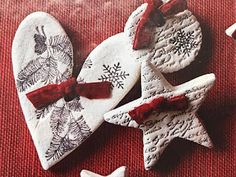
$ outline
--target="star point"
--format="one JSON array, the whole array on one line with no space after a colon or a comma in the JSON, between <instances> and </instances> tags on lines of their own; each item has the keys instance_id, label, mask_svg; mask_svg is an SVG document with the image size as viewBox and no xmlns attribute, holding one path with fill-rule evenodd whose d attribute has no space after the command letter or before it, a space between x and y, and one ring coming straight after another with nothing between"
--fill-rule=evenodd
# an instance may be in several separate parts
<instances>
[{"instance_id":1,"label":"star point","mask_svg":"<svg viewBox=\"0 0 236 177\"><path fill-rule=\"evenodd\" d=\"M181 138L186 139L207 147L212 147L212 143L204 127L198 117L196 113L198 109L201 105L205 98L207 93L213 85L215 80L215 74L208 74L201 76L183 84L176 86L172 86L156 68L150 62L143 62L141 69L142 96L138 99L109 112L104 115L104 118L107 122L124 126L138 128L143 131L144 157L144 161L145 169L148 170L154 166L159 159L163 151L174 138ZM182 95L184 94L188 99L188 108L183 111L166 111L162 112L154 111L147 118L143 123L139 124L129 115L129 111L156 98L161 97L169 98L175 96Z\"/></svg>"},{"instance_id":2,"label":"star point","mask_svg":"<svg viewBox=\"0 0 236 177\"><path fill-rule=\"evenodd\" d=\"M127 167L124 166L120 167L114 171L109 175L107 176L103 176L92 172L87 170L82 170L80 175L82 176L80 177L127 177L126 174L126 168Z\"/></svg>"}]
</instances>

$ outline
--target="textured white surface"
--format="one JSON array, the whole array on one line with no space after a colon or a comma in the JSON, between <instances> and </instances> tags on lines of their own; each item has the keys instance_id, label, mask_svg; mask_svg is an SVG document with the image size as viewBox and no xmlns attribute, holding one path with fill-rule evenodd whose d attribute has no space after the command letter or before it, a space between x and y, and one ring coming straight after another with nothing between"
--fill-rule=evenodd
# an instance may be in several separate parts
<instances>
[{"instance_id":1,"label":"textured white surface","mask_svg":"<svg viewBox=\"0 0 236 177\"><path fill-rule=\"evenodd\" d=\"M50 125L50 117L54 108L38 118L37 117L37 111L27 98L25 94L50 83L57 83L60 76L64 73L68 73L66 77L70 77L72 73L73 59L72 60L73 52L73 48L66 34L57 20L45 13L41 12L35 12L26 17L19 27L15 35L12 48L12 59L13 67L19 98L25 118L26 122L31 134L43 168L47 169L65 156L63 156L59 159L53 159L47 160L46 153L50 145L53 135ZM68 58L68 63L61 62L61 59L58 59L59 53L53 53L52 50L50 39L59 35L65 37L67 48L71 50ZM64 104L65 100L61 99L57 104Z\"/></svg>"},{"instance_id":2,"label":"textured white surface","mask_svg":"<svg viewBox=\"0 0 236 177\"><path fill-rule=\"evenodd\" d=\"M232 37L232 35L236 30L236 23L234 23L234 24L227 28L226 31L225 31L228 36Z\"/></svg>"},{"instance_id":3,"label":"textured white surface","mask_svg":"<svg viewBox=\"0 0 236 177\"><path fill-rule=\"evenodd\" d=\"M136 82L140 75L140 69L139 64L135 62L129 53L131 48L128 48L126 44L127 39L124 34L118 34L108 39L99 45L94 49L86 60L84 65L77 79L78 82L91 82L107 80L113 83L112 95L109 99L94 99L90 100L82 97L78 97L68 103L63 98L43 109L36 110L26 97L26 94L43 86L54 83L59 83L68 79L72 75L73 61L73 48L69 39L60 24L55 18L44 12L35 12L26 17L20 25L15 35L12 50L12 58L15 80L22 109L40 159L43 168L47 169L61 160L88 138L100 125L104 121L103 114L116 106L122 98L126 95Z\"/></svg>"},{"instance_id":4,"label":"textured white surface","mask_svg":"<svg viewBox=\"0 0 236 177\"><path fill-rule=\"evenodd\" d=\"M86 60L80 73L78 77L79 80L84 80L85 82L106 80L112 82L114 86L112 92L112 96L110 99L98 100L91 100L81 97L81 103L85 107L84 111L84 115L88 118L87 122L92 129L96 129L104 120L102 115L109 110L115 107L134 85L140 76L140 64L135 61L130 54L132 49L131 46L127 45L127 39L124 33L120 33L109 38L103 42L93 50ZM119 63L119 69L117 67Z\"/></svg>"},{"instance_id":5,"label":"textured white surface","mask_svg":"<svg viewBox=\"0 0 236 177\"><path fill-rule=\"evenodd\" d=\"M201 31L198 23L195 18L189 11L179 14L173 18L167 20L167 24L163 27L156 30L155 39L164 38L153 46L156 49L150 51L146 50L134 51L132 48L132 39L135 26L131 26L139 19L147 4L143 4L131 16L128 21L125 28L125 32L113 36L104 41L93 50L86 60L77 80L79 82L111 81L113 85L112 96L108 99L90 100L86 98L79 97L69 102L62 99L42 110L36 110L28 100L25 95L29 92L51 83L59 83L71 77L73 65L73 48L68 37L57 20L48 14L43 12L37 12L30 15L21 23L17 31L13 42L12 55L14 73L20 101L26 121L38 153L41 162L44 169L47 169L61 160L77 147L93 133L101 124L104 120L102 115L115 107L125 95L129 92L140 76L140 69L141 61L148 60L155 64L162 72L171 72L176 71L184 67L192 61L197 54L201 43ZM160 48L164 41L165 45L170 45L165 38L170 32L179 30L184 28L185 32L194 30L195 38L197 46L191 53L180 57L172 53L168 54L161 52L168 51L165 47ZM169 29L167 25L172 25L175 27ZM175 62L172 61L175 57Z\"/></svg>"},{"instance_id":6,"label":"textured white surface","mask_svg":"<svg viewBox=\"0 0 236 177\"><path fill-rule=\"evenodd\" d=\"M213 85L215 80L215 74L210 74L204 75L178 86L171 86L155 66L148 62L143 62L141 72L142 93L142 97L105 114L104 118L107 122L123 126L138 128L143 131L144 157L144 161L145 169L149 170L153 166L154 166L159 159L163 151L172 140L177 137L186 139L207 147L212 147L212 143L208 135L198 117L196 112L204 100L207 93ZM188 97L189 105L185 111L170 111L158 113L159 112L153 112L140 126L136 121L132 119L128 113L130 111L141 104L148 103L155 98L162 96L166 98L184 94Z\"/></svg>"},{"instance_id":7,"label":"textured white surface","mask_svg":"<svg viewBox=\"0 0 236 177\"><path fill-rule=\"evenodd\" d=\"M126 174L126 168L127 167L124 166L120 167L113 172L109 175L107 176L103 176L92 172L87 170L82 170L80 175L82 176L80 177L127 177Z\"/></svg>"},{"instance_id":8,"label":"textured white surface","mask_svg":"<svg viewBox=\"0 0 236 177\"><path fill-rule=\"evenodd\" d=\"M189 65L195 58L197 56L201 46L202 40L202 34L199 22L197 20L193 14L189 10L185 10L185 11L177 14L177 15L166 18L166 22L164 26L160 27L156 27L150 31L153 35L153 40L151 44L147 49L143 49L135 51L133 51L133 55L136 60L142 62L140 61L148 60L158 68L164 73L170 73L181 69ZM129 40L130 45L132 45L134 40L135 33L139 21L147 6L147 4L143 4L134 11L131 15L126 23L124 31L127 36Z\"/></svg>"}]
</instances>

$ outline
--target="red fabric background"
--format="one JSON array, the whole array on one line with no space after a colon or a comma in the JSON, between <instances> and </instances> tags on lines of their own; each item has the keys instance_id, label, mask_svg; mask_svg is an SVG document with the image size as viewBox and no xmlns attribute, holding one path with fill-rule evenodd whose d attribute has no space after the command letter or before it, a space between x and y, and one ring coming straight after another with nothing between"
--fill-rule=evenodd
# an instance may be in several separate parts
<instances>
[{"instance_id":1,"label":"red fabric background","mask_svg":"<svg viewBox=\"0 0 236 177\"><path fill-rule=\"evenodd\" d=\"M155 170L145 171L143 165L142 133L138 130L121 127L105 123L79 148L58 164L48 171L42 169L30 135L25 123L17 95L14 82L11 59L11 46L14 34L20 22L31 12L40 10L48 12L57 18L65 29L73 43L76 63L74 73L75 77L79 72L83 61L93 48L108 37L116 33L121 32L130 13L144 1L141 0L43 0L1 0L0 5L0 118L0 176L18 177L33 176L79 176L81 169L88 169L101 174L106 175L121 165L127 165L130 177L174 176L227 177L236 177L236 92L236 67L235 44L233 40L225 35L224 30L230 25L236 21L236 2L232 0L189 0L189 8L197 17L201 24L204 37L202 49L196 61L187 68L179 72L167 75L168 80L176 84L189 80L205 73L214 72L217 78L216 84L199 112L215 145L215 149L208 149L184 140L175 140L165 151ZM140 85L138 83L121 104L140 97Z\"/></svg>"}]
</instances>

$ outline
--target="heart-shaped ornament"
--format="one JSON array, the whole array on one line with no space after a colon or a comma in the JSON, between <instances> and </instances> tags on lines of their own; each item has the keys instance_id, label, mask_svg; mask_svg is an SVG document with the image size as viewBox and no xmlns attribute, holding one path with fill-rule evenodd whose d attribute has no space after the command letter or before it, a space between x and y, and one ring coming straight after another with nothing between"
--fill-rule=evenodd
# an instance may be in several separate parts
<instances>
[{"instance_id":1,"label":"heart-shaped ornament","mask_svg":"<svg viewBox=\"0 0 236 177\"><path fill-rule=\"evenodd\" d=\"M20 25L15 35L12 48L12 59L15 79L19 98L26 122L31 134L43 168L47 169L61 160L76 148L94 132L100 125L103 121L103 114L116 106L122 98L126 95L136 82L140 74L140 70L137 63L133 60L127 48L123 44L126 38L125 34L119 34L110 38L102 43L90 54L83 67L77 79L78 82L97 82L108 81L113 85L111 97L106 99L90 99L82 97L76 97L71 101L67 101L63 98L41 109L36 109L26 96L27 93L31 92L50 84L58 84L69 79L72 75L73 61L73 48L69 39L65 32L57 20L48 14L43 12L35 12L26 17ZM97 92L101 92L98 88Z\"/></svg>"},{"instance_id":2,"label":"heart-shaped ornament","mask_svg":"<svg viewBox=\"0 0 236 177\"><path fill-rule=\"evenodd\" d=\"M15 35L12 48L12 60L15 80L19 98L26 122L31 134L43 168L47 169L60 160L84 139L91 134L91 130L84 120L80 121L81 113L75 109L82 109L78 98L68 103L63 98L56 103L41 109L36 109L28 99L25 94L49 84L62 82L72 76L73 58L73 47L67 35L57 20L48 14L43 12L35 12L25 18L20 25ZM84 134L79 141L77 138L78 134L74 133L75 128L68 128L74 125L74 127L79 120L82 125L83 123L84 130ZM74 110L68 109L73 106Z\"/></svg>"}]
</instances>

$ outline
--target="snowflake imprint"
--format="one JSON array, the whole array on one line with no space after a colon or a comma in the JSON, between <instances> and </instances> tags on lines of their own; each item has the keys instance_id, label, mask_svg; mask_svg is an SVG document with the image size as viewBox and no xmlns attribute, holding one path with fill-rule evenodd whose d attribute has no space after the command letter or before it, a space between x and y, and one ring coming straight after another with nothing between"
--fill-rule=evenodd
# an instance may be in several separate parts
<instances>
[{"instance_id":1,"label":"snowflake imprint","mask_svg":"<svg viewBox=\"0 0 236 177\"><path fill-rule=\"evenodd\" d=\"M128 76L130 75L124 71L120 70L122 69L119 62L118 63L113 65L112 67L108 65L105 65L104 63L103 68L104 74L100 76L101 77L97 79L99 80L106 81L108 81L112 83L112 87L114 88L115 87L119 88L124 89L124 84L123 82L127 77Z\"/></svg>"},{"instance_id":2,"label":"snowflake imprint","mask_svg":"<svg viewBox=\"0 0 236 177\"><path fill-rule=\"evenodd\" d=\"M195 40L194 32L195 31L188 32L186 33L182 30L178 30L177 33L177 35L171 39L170 38L170 43L175 45L173 49L174 50L174 54L178 53L178 55L179 55L183 54L184 56L186 55L190 56L191 50L197 47L197 44Z\"/></svg>"},{"instance_id":3,"label":"snowflake imprint","mask_svg":"<svg viewBox=\"0 0 236 177\"><path fill-rule=\"evenodd\" d=\"M87 59L86 59L83 65L83 68L90 69L92 67L93 63L91 59L89 58Z\"/></svg>"}]
</instances>

